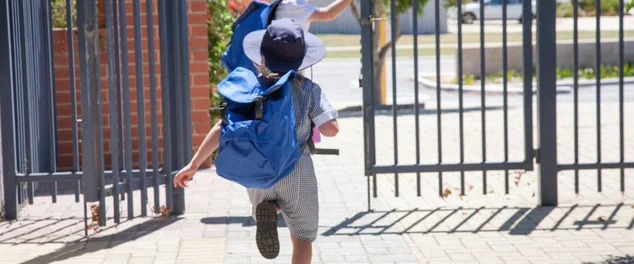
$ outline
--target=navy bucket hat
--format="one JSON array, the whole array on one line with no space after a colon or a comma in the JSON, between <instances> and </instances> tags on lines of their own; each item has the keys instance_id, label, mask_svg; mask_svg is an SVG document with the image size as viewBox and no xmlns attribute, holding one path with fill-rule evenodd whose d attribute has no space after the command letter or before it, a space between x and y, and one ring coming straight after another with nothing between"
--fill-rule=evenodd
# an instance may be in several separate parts
<instances>
[{"instance_id":1,"label":"navy bucket hat","mask_svg":"<svg viewBox=\"0 0 634 264\"><path fill-rule=\"evenodd\" d=\"M323 43L319 38L312 34L304 31L301 26L288 19L273 20L266 30L255 31L247 35L243 42L244 51L248 58L258 65L260 65L263 56L265 60L267 68L274 72L285 73L292 70L297 71L305 69L321 61L325 56L325 47Z\"/></svg>"}]
</instances>

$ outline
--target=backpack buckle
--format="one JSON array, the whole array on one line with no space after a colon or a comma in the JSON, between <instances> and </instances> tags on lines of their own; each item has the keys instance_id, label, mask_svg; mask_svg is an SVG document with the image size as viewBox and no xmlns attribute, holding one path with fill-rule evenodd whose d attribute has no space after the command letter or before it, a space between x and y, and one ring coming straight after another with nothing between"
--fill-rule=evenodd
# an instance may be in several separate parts
<instances>
[{"instance_id":1,"label":"backpack buckle","mask_svg":"<svg viewBox=\"0 0 634 264\"><path fill-rule=\"evenodd\" d=\"M223 122L227 123L227 115L226 111L227 107L227 103L223 102L220 107L220 115Z\"/></svg>"},{"instance_id":2,"label":"backpack buckle","mask_svg":"<svg viewBox=\"0 0 634 264\"><path fill-rule=\"evenodd\" d=\"M263 116L263 106L262 102L267 98L263 96L259 96L253 99L253 100L255 104L255 119L257 120L261 120Z\"/></svg>"}]
</instances>

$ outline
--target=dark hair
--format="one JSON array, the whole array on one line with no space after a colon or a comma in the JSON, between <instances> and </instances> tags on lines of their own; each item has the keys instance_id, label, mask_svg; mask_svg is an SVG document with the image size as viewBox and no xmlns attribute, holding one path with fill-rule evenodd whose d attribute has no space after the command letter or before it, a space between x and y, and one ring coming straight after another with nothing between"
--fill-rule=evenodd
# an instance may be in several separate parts
<instances>
[{"instance_id":1,"label":"dark hair","mask_svg":"<svg viewBox=\"0 0 634 264\"><path fill-rule=\"evenodd\" d=\"M259 77L263 79L266 85L272 85L276 82L278 81L281 76L281 74L276 72L273 72L269 69L266 66L264 57L262 57L260 65L256 64L255 65L255 66L259 73Z\"/></svg>"},{"instance_id":2,"label":"dark hair","mask_svg":"<svg viewBox=\"0 0 634 264\"><path fill-rule=\"evenodd\" d=\"M262 78L264 81L266 85L272 85L276 83L281 77L284 73L274 72L272 71L266 67L265 58L264 60L263 56L260 64L255 64L255 66L259 73L258 77ZM303 82L304 78L301 74L297 73L296 76L295 81Z\"/></svg>"}]
</instances>

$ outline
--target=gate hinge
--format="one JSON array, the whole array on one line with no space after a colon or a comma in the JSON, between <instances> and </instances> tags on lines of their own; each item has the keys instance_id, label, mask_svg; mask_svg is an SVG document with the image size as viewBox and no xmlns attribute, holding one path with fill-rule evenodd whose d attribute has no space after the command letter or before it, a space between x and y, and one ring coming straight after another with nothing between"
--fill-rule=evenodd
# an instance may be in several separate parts
<instances>
[{"instance_id":1,"label":"gate hinge","mask_svg":"<svg viewBox=\"0 0 634 264\"><path fill-rule=\"evenodd\" d=\"M540 164L540 149L534 149L533 152L533 154L535 158L537 164Z\"/></svg>"},{"instance_id":2,"label":"gate hinge","mask_svg":"<svg viewBox=\"0 0 634 264\"><path fill-rule=\"evenodd\" d=\"M373 23L374 22L380 22L387 21L387 17L379 18L375 18L371 16L369 18L361 19L361 25L368 25Z\"/></svg>"}]
</instances>

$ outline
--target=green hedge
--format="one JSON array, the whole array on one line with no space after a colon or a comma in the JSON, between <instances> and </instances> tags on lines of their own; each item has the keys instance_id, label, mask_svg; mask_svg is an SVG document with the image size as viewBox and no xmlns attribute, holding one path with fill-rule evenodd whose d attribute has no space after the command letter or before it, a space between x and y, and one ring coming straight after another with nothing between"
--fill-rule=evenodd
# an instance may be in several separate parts
<instances>
[{"instance_id":1,"label":"green hedge","mask_svg":"<svg viewBox=\"0 0 634 264\"><path fill-rule=\"evenodd\" d=\"M207 0L208 18L207 22L208 30L208 55L209 79L212 89L210 89L210 95L211 107L216 107L220 102L221 98L215 89L217 84L227 75L227 70L221 65L221 56L226 49L232 34L231 26L233 22L233 17L226 3L226 0ZM213 125L219 118L217 111L210 111L211 121Z\"/></svg>"},{"instance_id":2,"label":"green hedge","mask_svg":"<svg viewBox=\"0 0 634 264\"><path fill-rule=\"evenodd\" d=\"M619 5L622 0L601 0L601 14L605 16L615 16L619 14ZM579 16L596 16L596 0L579 0ZM572 1L564 3L559 3L557 7L557 15L563 17L573 17L573 6ZM626 3L626 9L627 9L627 5L632 4L630 2Z\"/></svg>"},{"instance_id":3,"label":"green hedge","mask_svg":"<svg viewBox=\"0 0 634 264\"><path fill-rule=\"evenodd\" d=\"M51 0L51 16L53 28L67 28L66 13L66 0ZM72 9L72 21L74 26L76 24L77 12L75 6L76 0L71 0Z\"/></svg>"}]
</instances>

